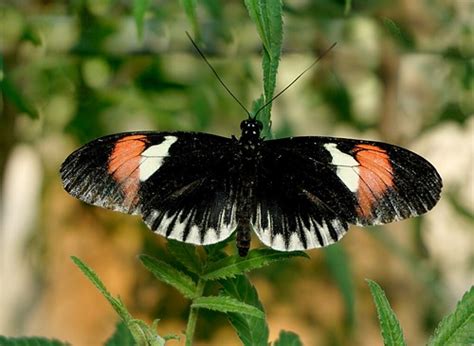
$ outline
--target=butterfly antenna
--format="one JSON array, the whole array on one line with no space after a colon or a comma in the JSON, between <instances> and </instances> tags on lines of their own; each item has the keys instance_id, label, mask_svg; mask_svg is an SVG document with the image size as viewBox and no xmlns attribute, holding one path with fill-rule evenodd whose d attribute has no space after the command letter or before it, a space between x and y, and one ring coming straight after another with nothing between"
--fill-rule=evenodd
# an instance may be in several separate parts
<instances>
[{"instance_id":1,"label":"butterfly antenna","mask_svg":"<svg viewBox=\"0 0 474 346\"><path fill-rule=\"evenodd\" d=\"M206 57L200 49L187 31L186 30L186 34L196 50L214 74L218 80L225 89L244 110L251 119L251 115L250 113L247 109L225 84L218 74L214 68L209 62Z\"/></svg>"},{"instance_id":2,"label":"butterfly antenna","mask_svg":"<svg viewBox=\"0 0 474 346\"><path fill-rule=\"evenodd\" d=\"M310 65L303 71L290 83L269 101L264 104L264 105L260 107L254 115L255 119L259 112L269 105L277 98L282 94L288 89L297 81L309 70L313 67L326 55L336 46L337 42L335 42L327 49Z\"/></svg>"}]
</instances>

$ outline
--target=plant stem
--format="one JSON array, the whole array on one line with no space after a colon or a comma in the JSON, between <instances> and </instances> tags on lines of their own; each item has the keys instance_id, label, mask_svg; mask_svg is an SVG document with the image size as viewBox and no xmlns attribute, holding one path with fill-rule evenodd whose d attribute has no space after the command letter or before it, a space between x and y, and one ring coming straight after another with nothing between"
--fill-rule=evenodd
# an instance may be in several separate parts
<instances>
[{"instance_id":1,"label":"plant stem","mask_svg":"<svg viewBox=\"0 0 474 346\"><path fill-rule=\"evenodd\" d=\"M197 320L198 314L198 308L192 308L191 306L189 314L186 331L186 341L185 345L188 346L192 346L192 343L194 335ZM202 280L201 277L198 281L197 285L196 294L196 298L198 298L202 296L205 284L205 280Z\"/></svg>"}]
</instances>

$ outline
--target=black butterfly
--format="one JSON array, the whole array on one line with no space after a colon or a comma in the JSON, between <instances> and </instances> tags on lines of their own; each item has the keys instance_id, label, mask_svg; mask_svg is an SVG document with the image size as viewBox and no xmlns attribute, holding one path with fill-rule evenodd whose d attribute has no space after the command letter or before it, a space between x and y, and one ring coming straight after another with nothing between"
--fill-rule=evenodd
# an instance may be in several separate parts
<instances>
[{"instance_id":1,"label":"black butterfly","mask_svg":"<svg viewBox=\"0 0 474 346\"><path fill-rule=\"evenodd\" d=\"M73 196L87 203L130 214L140 214L150 229L166 237L193 244L208 245L224 240L236 231L239 254L244 257L249 249L252 229L264 244L281 251L300 250L326 246L340 240L346 232L349 224L364 225L382 224L422 214L431 209L439 199L442 186L441 178L433 166L417 154L397 146L378 142L326 137L294 137L271 140L261 139L262 123L253 117L241 122L241 135L240 139L193 132L134 132L111 135L94 140L71 154L65 161L60 170L64 188Z\"/></svg>"}]
</instances>

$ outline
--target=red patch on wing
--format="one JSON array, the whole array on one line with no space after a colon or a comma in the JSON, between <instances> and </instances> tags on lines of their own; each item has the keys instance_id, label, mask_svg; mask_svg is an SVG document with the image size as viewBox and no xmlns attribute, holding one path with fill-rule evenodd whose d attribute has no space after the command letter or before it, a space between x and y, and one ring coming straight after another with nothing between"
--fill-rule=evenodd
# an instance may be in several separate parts
<instances>
[{"instance_id":1,"label":"red patch on wing","mask_svg":"<svg viewBox=\"0 0 474 346\"><path fill-rule=\"evenodd\" d=\"M393 171L389 156L384 149L368 144L357 144L353 150L355 154L355 159L360 163L359 172L360 177L357 195L360 207L358 212L359 216L366 218L371 216L373 205L377 200L382 197L387 190L394 185L393 178Z\"/></svg>"},{"instance_id":2,"label":"red patch on wing","mask_svg":"<svg viewBox=\"0 0 474 346\"><path fill-rule=\"evenodd\" d=\"M118 140L115 145L109 158L108 167L108 171L121 187L125 197L124 203L126 207L131 207L136 204L138 197L138 192L140 184L139 179L139 167L141 158L140 155L144 151L146 143L146 135L130 135Z\"/></svg>"}]
</instances>

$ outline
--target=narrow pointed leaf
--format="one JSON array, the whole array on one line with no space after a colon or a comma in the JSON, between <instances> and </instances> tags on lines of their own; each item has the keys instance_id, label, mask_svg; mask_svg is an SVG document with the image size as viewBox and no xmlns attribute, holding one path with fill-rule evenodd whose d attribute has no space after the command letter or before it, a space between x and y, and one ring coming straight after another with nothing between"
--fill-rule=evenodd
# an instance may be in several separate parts
<instances>
[{"instance_id":1,"label":"narrow pointed leaf","mask_svg":"<svg viewBox=\"0 0 474 346\"><path fill-rule=\"evenodd\" d=\"M195 0L181 0L181 3L183 7L187 17L191 24L195 35L198 40L200 39L200 32L197 17L197 13L196 9L197 5L197 1Z\"/></svg>"},{"instance_id":2,"label":"narrow pointed leaf","mask_svg":"<svg viewBox=\"0 0 474 346\"><path fill-rule=\"evenodd\" d=\"M447 316L441 321L429 342L429 346L446 345L470 345L474 344L474 286L472 286L464 295L458 303L454 312Z\"/></svg>"},{"instance_id":3,"label":"narrow pointed leaf","mask_svg":"<svg viewBox=\"0 0 474 346\"><path fill-rule=\"evenodd\" d=\"M385 345L393 346L397 345L406 345L404 338L403 333L398 320L391 307L387 299L383 290L378 284L371 280L367 280L377 311L379 319L381 330L382 335Z\"/></svg>"},{"instance_id":4,"label":"narrow pointed leaf","mask_svg":"<svg viewBox=\"0 0 474 346\"><path fill-rule=\"evenodd\" d=\"M53 339L49 339L41 337L8 337L0 336L0 345L5 346L64 346L71 344L64 342Z\"/></svg>"},{"instance_id":5,"label":"narrow pointed leaf","mask_svg":"<svg viewBox=\"0 0 474 346\"><path fill-rule=\"evenodd\" d=\"M281 0L246 0L245 3L251 18L254 22L256 26L264 47L264 53L262 58L262 62L264 89L264 103L270 101L274 94L276 82L276 78L279 62L283 37L282 4ZM259 113L258 118L265 125L262 134L265 138L271 138L270 125L270 121L271 103Z\"/></svg>"},{"instance_id":6,"label":"narrow pointed leaf","mask_svg":"<svg viewBox=\"0 0 474 346\"><path fill-rule=\"evenodd\" d=\"M282 330L279 335L279 340L275 341L274 346L303 346L303 345L298 335L292 332Z\"/></svg>"},{"instance_id":7,"label":"narrow pointed leaf","mask_svg":"<svg viewBox=\"0 0 474 346\"><path fill-rule=\"evenodd\" d=\"M242 342L246 346L264 346L268 345L269 329L265 319L257 318L250 315L229 312L227 316ZM245 275L239 275L238 277L219 281L223 288L225 294L245 303L253 306L263 311L263 307L260 301L256 290Z\"/></svg>"},{"instance_id":8,"label":"narrow pointed leaf","mask_svg":"<svg viewBox=\"0 0 474 346\"><path fill-rule=\"evenodd\" d=\"M263 16L262 11L261 4L261 0L244 0L245 4L252 20L255 24L259 35L265 49L265 50L270 51L271 49L267 31L268 29Z\"/></svg>"},{"instance_id":9,"label":"narrow pointed leaf","mask_svg":"<svg viewBox=\"0 0 474 346\"><path fill-rule=\"evenodd\" d=\"M241 257L237 255L227 257L209 265L202 277L205 280L213 280L231 277L235 277L236 275L240 275L248 271L266 266L273 262L295 257L308 257L306 253L300 251L286 252L282 252L266 248L251 250L246 257Z\"/></svg>"},{"instance_id":10,"label":"narrow pointed leaf","mask_svg":"<svg viewBox=\"0 0 474 346\"><path fill-rule=\"evenodd\" d=\"M76 265L93 284L108 301L117 313L122 319L126 324L132 318L131 316L121 301L121 300L114 297L108 291L103 283L94 271L78 258L72 255L71 259Z\"/></svg>"},{"instance_id":11,"label":"narrow pointed leaf","mask_svg":"<svg viewBox=\"0 0 474 346\"><path fill-rule=\"evenodd\" d=\"M144 24L144 19L146 12L150 6L151 0L134 0L133 5L133 14L134 16L137 29L138 37L140 40L143 38Z\"/></svg>"},{"instance_id":12,"label":"narrow pointed leaf","mask_svg":"<svg viewBox=\"0 0 474 346\"><path fill-rule=\"evenodd\" d=\"M172 240L168 240L168 248L170 252L173 256L175 258L191 272L196 274L200 274L202 270L202 263L199 257L196 252L196 248L194 245L188 244L181 242Z\"/></svg>"},{"instance_id":13,"label":"narrow pointed leaf","mask_svg":"<svg viewBox=\"0 0 474 346\"><path fill-rule=\"evenodd\" d=\"M202 297L196 298L193 302L191 306L193 308L202 308L210 310L219 311L225 313L237 313L244 314L252 316L263 319L265 318L263 311L253 306L241 302L234 298L227 296L212 296L208 297Z\"/></svg>"},{"instance_id":14,"label":"narrow pointed leaf","mask_svg":"<svg viewBox=\"0 0 474 346\"><path fill-rule=\"evenodd\" d=\"M190 299L194 298L196 291L196 285L190 277L184 273L176 269L167 263L147 255L140 255L139 258L143 264L155 277L164 282L174 287L182 293L186 297Z\"/></svg>"},{"instance_id":15,"label":"narrow pointed leaf","mask_svg":"<svg viewBox=\"0 0 474 346\"><path fill-rule=\"evenodd\" d=\"M78 258L74 256L70 257L76 265L97 288L101 293L109 302L125 324L132 335L137 345L161 346L165 345L163 339L151 328L144 322L133 318L120 299L113 297L108 291L105 286L94 271Z\"/></svg>"}]
</instances>

